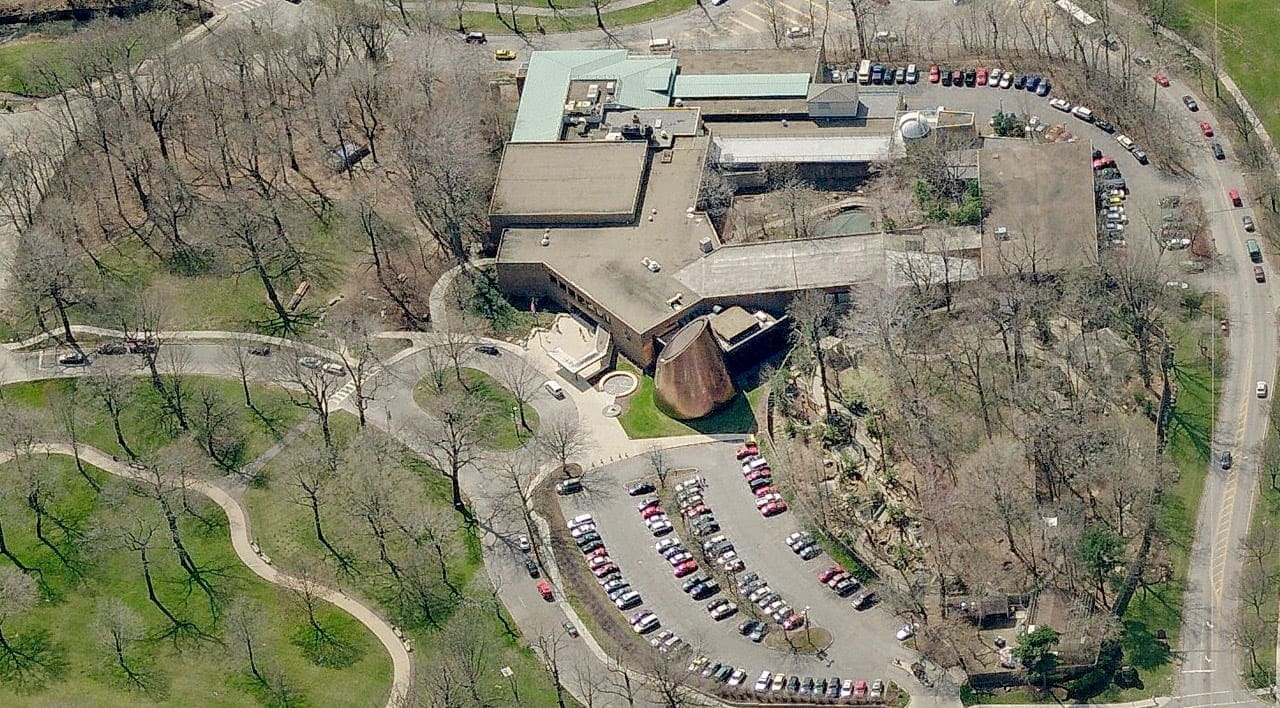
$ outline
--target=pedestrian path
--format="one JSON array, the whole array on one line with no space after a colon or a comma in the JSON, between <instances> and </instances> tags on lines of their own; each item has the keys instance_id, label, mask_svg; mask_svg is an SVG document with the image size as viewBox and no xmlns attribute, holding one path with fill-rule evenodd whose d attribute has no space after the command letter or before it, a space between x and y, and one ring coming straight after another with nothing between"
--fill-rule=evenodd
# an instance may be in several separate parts
<instances>
[{"instance_id":1,"label":"pedestrian path","mask_svg":"<svg viewBox=\"0 0 1280 708\"><path fill-rule=\"evenodd\" d=\"M412 675L412 665L409 646L397 633L397 629L365 604L337 590L279 571L259 549L251 534L248 518L241 504L224 490L207 481L187 479L186 483L189 488L207 497L221 508L227 517L229 533L234 551L242 563L264 580L283 587L295 589L307 586L311 592L349 614L372 632L391 656L393 665L392 689L386 704L389 708L401 705L409 693ZM146 481L147 472L124 463L96 448L78 445L79 457L92 465L118 477L131 480ZM75 455L77 450L68 444L51 443L36 445L35 452L50 455ZM0 465L13 458L14 452L0 453Z\"/></svg>"},{"instance_id":2,"label":"pedestrian path","mask_svg":"<svg viewBox=\"0 0 1280 708\"><path fill-rule=\"evenodd\" d=\"M238 0L238 1L228 5L223 8L224 12L231 14L246 12L269 4L278 2L280 0Z\"/></svg>"}]
</instances>

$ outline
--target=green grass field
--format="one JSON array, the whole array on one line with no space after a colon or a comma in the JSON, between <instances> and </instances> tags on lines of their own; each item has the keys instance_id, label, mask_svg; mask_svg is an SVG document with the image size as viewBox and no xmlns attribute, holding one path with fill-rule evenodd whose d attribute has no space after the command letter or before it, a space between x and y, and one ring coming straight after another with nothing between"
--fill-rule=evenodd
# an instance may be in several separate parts
<instances>
[{"instance_id":1,"label":"green grass field","mask_svg":"<svg viewBox=\"0 0 1280 708\"><path fill-rule=\"evenodd\" d=\"M261 454L304 415L303 409L292 405L284 392L274 387L251 386L251 395L261 416L244 407L242 390L239 381L207 377L191 376L184 379L192 390L204 388L215 392L233 416L244 445L240 458L246 463ZM103 406L94 398L85 382L75 379L55 379L9 385L0 389L0 401L37 411L37 420L54 430L50 412L56 399L74 400L81 442L122 457L127 455L117 442L110 419ZM132 393L123 409L121 424L126 442L135 453L143 457L179 439L183 434L171 415L164 412L159 395L143 377L132 381ZM58 434L57 439L66 439L65 434Z\"/></svg>"},{"instance_id":2,"label":"green grass field","mask_svg":"<svg viewBox=\"0 0 1280 708\"><path fill-rule=\"evenodd\" d=\"M464 387L468 396L479 404L484 411L480 426L483 444L490 450L513 450L527 443L538 429L538 415L530 405L524 405L524 417L528 428L519 425L519 416L513 413L518 404L514 395L486 373L475 369L462 367L463 384L459 384L456 378L451 375L448 379L443 392L439 393L425 380L419 382L414 389L415 402L427 412L435 411L448 400L451 395L459 393Z\"/></svg>"},{"instance_id":3,"label":"green grass field","mask_svg":"<svg viewBox=\"0 0 1280 708\"><path fill-rule=\"evenodd\" d=\"M625 410L618 420L628 435L634 439L698 434L733 433L751 433L757 428L751 408L753 393L759 389L738 394L728 405L710 416L690 421L682 421L669 417L658 408L654 399L654 380L628 362L620 360L618 369L636 374L641 381L636 392L620 402Z\"/></svg>"},{"instance_id":4,"label":"green grass field","mask_svg":"<svg viewBox=\"0 0 1280 708\"><path fill-rule=\"evenodd\" d=\"M405 631L414 641L417 670L427 677L460 670L456 658L467 653L462 643L482 654L484 680L477 690L488 704L508 704L511 687L497 672L503 665L512 667L521 705L555 705L554 685L533 654L505 630L503 622L512 622L487 590L479 543L474 529L463 524L450 504L447 480L430 467L397 446L396 462L388 468L387 482L394 491L391 513L415 535L397 531L389 536L388 553L406 575L412 573L422 578L423 595L402 602L379 552L375 537L346 490L359 484L362 468L344 464L332 485L323 492L322 518L327 535L352 564L350 573L337 572L336 563L316 538L309 507L299 503L296 485L289 474L290 465L309 449L319 446L318 430L295 441L266 467L264 484L246 491L244 502L262 549L282 568L323 567L344 590L371 603ZM344 413L334 417L334 436L338 449L348 449L357 435L355 418Z\"/></svg>"},{"instance_id":5,"label":"green grass field","mask_svg":"<svg viewBox=\"0 0 1280 708\"><path fill-rule=\"evenodd\" d=\"M156 501L126 493L123 482L91 467L89 471L104 487L99 494L78 474L70 458L38 456L20 473L15 462L0 466L0 484L7 490L22 488L31 470L38 470L50 514L70 529L67 533L46 521L45 535L68 557L74 571L62 565L53 552L34 537L35 515L18 495L5 495L0 503L7 545L25 565L40 568L44 589L41 603L3 625L9 638L45 634L51 655L61 664L39 681L28 683L0 680L0 704L11 706L205 705L260 706L267 698L251 679L246 663L223 647L223 622L212 618L206 596L199 590L189 591ZM298 706L382 706L390 686L390 659L375 638L346 614L325 604L319 613L320 624L342 640L345 666L323 668L312 663L295 640L307 625L303 613L286 592L255 577L234 556L220 509L193 495L193 514L180 513L179 528L185 548L211 581L223 609L235 597L256 603L257 661L266 674L280 676L296 695ZM98 631L100 602L114 597L139 617L142 636L131 653L146 671L148 690L129 688L113 666ZM171 611L200 628L208 637L176 640L162 636L170 623L148 599L139 554L124 545L123 529L155 528L150 556L157 597Z\"/></svg>"},{"instance_id":6,"label":"green grass field","mask_svg":"<svg viewBox=\"0 0 1280 708\"><path fill-rule=\"evenodd\" d=\"M1274 2L1257 2L1253 0L1186 0L1189 7L1186 23L1192 39L1208 53L1213 45L1213 21L1215 5L1220 29L1220 40L1228 73L1246 94L1274 139L1280 139L1280 84L1275 80L1280 74L1280 52L1275 51L1276 37L1280 35L1280 8Z\"/></svg>"}]
</instances>

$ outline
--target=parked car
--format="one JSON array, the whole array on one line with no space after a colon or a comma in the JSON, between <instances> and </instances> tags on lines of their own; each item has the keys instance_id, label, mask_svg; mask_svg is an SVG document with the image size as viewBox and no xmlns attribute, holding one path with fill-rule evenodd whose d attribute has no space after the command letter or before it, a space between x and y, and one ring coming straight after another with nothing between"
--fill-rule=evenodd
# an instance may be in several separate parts
<instances>
[{"instance_id":1,"label":"parked car","mask_svg":"<svg viewBox=\"0 0 1280 708\"><path fill-rule=\"evenodd\" d=\"M64 366L86 366L89 362L88 358L83 354L79 352L69 352L58 356L57 363Z\"/></svg>"},{"instance_id":2,"label":"parked car","mask_svg":"<svg viewBox=\"0 0 1280 708\"><path fill-rule=\"evenodd\" d=\"M1220 143L1216 142L1211 144L1211 149L1216 159L1221 160L1225 160L1225 154L1223 149Z\"/></svg>"},{"instance_id":3,"label":"parked car","mask_svg":"<svg viewBox=\"0 0 1280 708\"><path fill-rule=\"evenodd\" d=\"M337 376L338 375L343 375L347 372L343 365L336 362L327 362L322 365L321 369L325 374Z\"/></svg>"},{"instance_id":4,"label":"parked car","mask_svg":"<svg viewBox=\"0 0 1280 708\"><path fill-rule=\"evenodd\" d=\"M1198 125L1201 132L1205 137L1211 137L1215 134L1211 125L1211 124L1206 121L1199 121Z\"/></svg>"},{"instance_id":5,"label":"parked car","mask_svg":"<svg viewBox=\"0 0 1280 708\"><path fill-rule=\"evenodd\" d=\"M108 342L100 345L97 349L97 353L101 355L122 355L127 353L127 349L122 343L116 342Z\"/></svg>"},{"instance_id":6,"label":"parked car","mask_svg":"<svg viewBox=\"0 0 1280 708\"><path fill-rule=\"evenodd\" d=\"M1242 222L1244 227L1247 232L1253 232L1255 229L1255 225L1254 221L1251 216L1242 216Z\"/></svg>"},{"instance_id":7,"label":"parked car","mask_svg":"<svg viewBox=\"0 0 1280 708\"><path fill-rule=\"evenodd\" d=\"M271 351L270 347L267 344L248 348L248 354L255 356L265 357L270 355Z\"/></svg>"},{"instance_id":8,"label":"parked car","mask_svg":"<svg viewBox=\"0 0 1280 708\"><path fill-rule=\"evenodd\" d=\"M1262 265L1255 265L1253 268L1253 272L1256 282L1262 283L1266 281L1265 272Z\"/></svg>"},{"instance_id":9,"label":"parked car","mask_svg":"<svg viewBox=\"0 0 1280 708\"><path fill-rule=\"evenodd\" d=\"M1026 87L1025 87L1028 92L1035 92L1041 80L1041 77L1034 75L1027 77Z\"/></svg>"},{"instance_id":10,"label":"parked car","mask_svg":"<svg viewBox=\"0 0 1280 708\"><path fill-rule=\"evenodd\" d=\"M1238 207L1242 206L1242 201L1238 190L1233 188L1233 189L1228 190L1228 195L1229 199L1234 206Z\"/></svg>"},{"instance_id":11,"label":"parked car","mask_svg":"<svg viewBox=\"0 0 1280 708\"><path fill-rule=\"evenodd\" d=\"M544 580L537 582L536 589L545 601L553 601L554 597L552 589L548 582Z\"/></svg>"},{"instance_id":12,"label":"parked car","mask_svg":"<svg viewBox=\"0 0 1280 708\"><path fill-rule=\"evenodd\" d=\"M646 481L641 481L630 484L627 488L627 492L629 496L638 496L642 494L649 494L655 491L654 485Z\"/></svg>"},{"instance_id":13,"label":"parked car","mask_svg":"<svg viewBox=\"0 0 1280 708\"><path fill-rule=\"evenodd\" d=\"M998 86L1002 89L1009 89L1012 85L1014 78L1012 71L1005 71Z\"/></svg>"},{"instance_id":14,"label":"parked car","mask_svg":"<svg viewBox=\"0 0 1280 708\"><path fill-rule=\"evenodd\" d=\"M565 392L562 386L557 382L553 380L548 380L544 382L543 387L550 395L557 399L565 399Z\"/></svg>"},{"instance_id":15,"label":"parked car","mask_svg":"<svg viewBox=\"0 0 1280 708\"><path fill-rule=\"evenodd\" d=\"M963 75L963 82L966 87L974 87L976 83L976 71L973 69L967 69Z\"/></svg>"},{"instance_id":16,"label":"parked car","mask_svg":"<svg viewBox=\"0 0 1280 708\"><path fill-rule=\"evenodd\" d=\"M959 69L953 69L951 75L951 85L957 87L964 85L964 73Z\"/></svg>"},{"instance_id":17,"label":"parked car","mask_svg":"<svg viewBox=\"0 0 1280 708\"><path fill-rule=\"evenodd\" d=\"M1140 149L1135 147L1131 152L1135 158L1140 164L1144 165L1148 164L1149 160L1147 153Z\"/></svg>"},{"instance_id":18,"label":"parked car","mask_svg":"<svg viewBox=\"0 0 1280 708\"><path fill-rule=\"evenodd\" d=\"M569 638L576 638L580 636L579 631L571 621L566 621L561 624Z\"/></svg>"},{"instance_id":19,"label":"parked car","mask_svg":"<svg viewBox=\"0 0 1280 708\"><path fill-rule=\"evenodd\" d=\"M1258 381L1256 385L1256 396L1261 399L1265 399L1268 394L1268 384L1264 381Z\"/></svg>"},{"instance_id":20,"label":"parked car","mask_svg":"<svg viewBox=\"0 0 1280 708\"><path fill-rule=\"evenodd\" d=\"M1042 97L1048 96L1051 91L1051 83L1046 79L1039 83L1035 91L1036 95Z\"/></svg>"},{"instance_id":21,"label":"parked car","mask_svg":"<svg viewBox=\"0 0 1280 708\"><path fill-rule=\"evenodd\" d=\"M497 346L490 344L479 344L474 347L475 352L489 356L500 356L500 351Z\"/></svg>"},{"instance_id":22,"label":"parked car","mask_svg":"<svg viewBox=\"0 0 1280 708\"><path fill-rule=\"evenodd\" d=\"M1183 103L1189 111L1196 112L1199 110L1198 105L1194 99L1189 95L1184 95L1181 99Z\"/></svg>"},{"instance_id":23,"label":"parked car","mask_svg":"<svg viewBox=\"0 0 1280 708\"><path fill-rule=\"evenodd\" d=\"M939 83L941 76L940 66L934 64L929 67L928 78L928 83Z\"/></svg>"},{"instance_id":24,"label":"parked car","mask_svg":"<svg viewBox=\"0 0 1280 708\"><path fill-rule=\"evenodd\" d=\"M501 61L508 61L516 59L516 52L509 49L499 49L494 52L494 59Z\"/></svg>"},{"instance_id":25,"label":"parked car","mask_svg":"<svg viewBox=\"0 0 1280 708\"><path fill-rule=\"evenodd\" d=\"M1158 72L1153 75L1153 79L1159 86L1164 87L1170 87L1170 82L1166 74L1162 72Z\"/></svg>"},{"instance_id":26,"label":"parked car","mask_svg":"<svg viewBox=\"0 0 1280 708\"><path fill-rule=\"evenodd\" d=\"M1100 119L1095 121L1095 126L1104 132L1110 134L1115 132L1115 126L1108 121Z\"/></svg>"},{"instance_id":27,"label":"parked car","mask_svg":"<svg viewBox=\"0 0 1280 708\"><path fill-rule=\"evenodd\" d=\"M917 84L919 77L919 72L915 63L910 63L906 68L906 72L905 79L908 84Z\"/></svg>"},{"instance_id":28,"label":"parked car","mask_svg":"<svg viewBox=\"0 0 1280 708\"><path fill-rule=\"evenodd\" d=\"M1225 451L1221 453L1220 460L1220 469L1227 470L1231 468L1233 462L1232 453L1229 451Z\"/></svg>"},{"instance_id":29,"label":"parked car","mask_svg":"<svg viewBox=\"0 0 1280 708\"><path fill-rule=\"evenodd\" d=\"M305 356L298 359L298 364L305 368L315 370L319 370L324 362L317 357L309 356Z\"/></svg>"},{"instance_id":30,"label":"parked car","mask_svg":"<svg viewBox=\"0 0 1280 708\"><path fill-rule=\"evenodd\" d=\"M1022 75L1017 75L1014 79L1013 84L1013 88L1020 90L1024 90L1026 85L1026 77Z\"/></svg>"},{"instance_id":31,"label":"parked car","mask_svg":"<svg viewBox=\"0 0 1280 708\"><path fill-rule=\"evenodd\" d=\"M471 31L466 33L465 37L465 41L470 44L482 44L487 42L487 38L484 32L476 31Z\"/></svg>"},{"instance_id":32,"label":"parked car","mask_svg":"<svg viewBox=\"0 0 1280 708\"><path fill-rule=\"evenodd\" d=\"M1056 98L1050 100L1049 105L1050 107L1063 112L1070 112L1072 108L1071 104L1065 100Z\"/></svg>"},{"instance_id":33,"label":"parked car","mask_svg":"<svg viewBox=\"0 0 1280 708\"><path fill-rule=\"evenodd\" d=\"M810 36L811 32L810 28L799 26L791 26L786 29L785 36L788 38L793 39L802 38Z\"/></svg>"}]
</instances>

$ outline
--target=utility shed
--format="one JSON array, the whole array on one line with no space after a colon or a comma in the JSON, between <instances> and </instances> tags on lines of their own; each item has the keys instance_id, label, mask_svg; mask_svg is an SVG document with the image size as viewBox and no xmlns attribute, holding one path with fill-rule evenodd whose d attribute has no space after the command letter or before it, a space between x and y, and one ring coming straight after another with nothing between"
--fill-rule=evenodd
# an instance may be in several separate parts
<instances>
[{"instance_id":1,"label":"utility shed","mask_svg":"<svg viewBox=\"0 0 1280 708\"><path fill-rule=\"evenodd\" d=\"M814 84L809 87L807 99L809 117L816 119L828 119L841 118L845 119L858 118L860 110L858 84L843 83L839 84Z\"/></svg>"}]
</instances>

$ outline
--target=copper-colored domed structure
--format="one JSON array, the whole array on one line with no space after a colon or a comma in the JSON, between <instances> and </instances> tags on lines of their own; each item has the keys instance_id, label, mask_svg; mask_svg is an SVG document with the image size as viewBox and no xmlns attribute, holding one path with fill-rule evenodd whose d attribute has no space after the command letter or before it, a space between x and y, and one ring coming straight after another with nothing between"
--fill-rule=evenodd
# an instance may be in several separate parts
<instances>
[{"instance_id":1,"label":"copper-colored domed structure","mask_svg":"<svg viewBox=\"0 0 1280 708\"><path fill-rule=\"evenodd\" d=\"M666 414L678 419L692 419L706 416L733 399L736 393L721 352L714 339L707 318L701 317L684 326L661 353L657 360L655 377L656 403Z\"/></svg>"}]
</instances>

